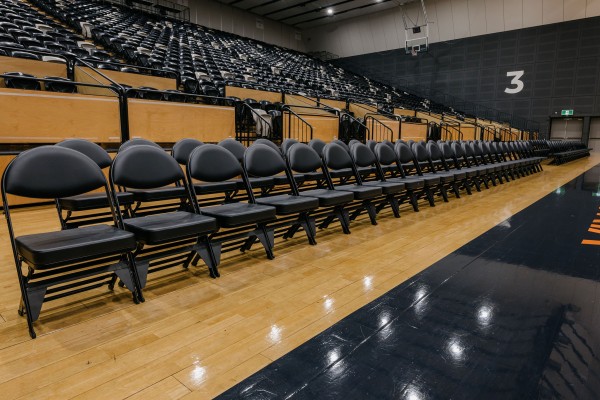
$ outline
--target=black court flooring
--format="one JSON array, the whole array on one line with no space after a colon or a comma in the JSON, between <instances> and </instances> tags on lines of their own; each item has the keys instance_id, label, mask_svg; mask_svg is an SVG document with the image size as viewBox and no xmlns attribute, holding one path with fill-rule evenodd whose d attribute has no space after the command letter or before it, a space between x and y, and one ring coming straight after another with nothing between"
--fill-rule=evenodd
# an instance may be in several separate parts
<instances>
[{"instance_id":1,"label":"black court flooring","mask_svg":"<svg viewBox=\"0 0 600 400\"><path fill-rule=\"evenodd\" d=\"M589 171L510 218L412 278L354 313L221 395L221 399L397 399L423 400L430 399L522 399L541 398L600 399L600 165Z\"/></svg>"}]
</instances>

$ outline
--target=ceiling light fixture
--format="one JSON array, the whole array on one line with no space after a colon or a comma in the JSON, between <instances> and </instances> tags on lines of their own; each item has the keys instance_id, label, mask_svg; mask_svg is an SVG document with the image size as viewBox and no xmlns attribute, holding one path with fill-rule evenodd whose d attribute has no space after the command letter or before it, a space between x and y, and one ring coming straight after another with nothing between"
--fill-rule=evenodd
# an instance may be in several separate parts
<instances>
[{"instance_id":1,"label":"ceiling light fixture","mask_svg":"<svg viewBox=\"0 0 600 400\"><path fill-rule=\"evenodd\" d=\"M328 8L326 12L327 12L328 15L332 15L334 14L334 10L332 8Z\"/></svg>"}]
</instances>

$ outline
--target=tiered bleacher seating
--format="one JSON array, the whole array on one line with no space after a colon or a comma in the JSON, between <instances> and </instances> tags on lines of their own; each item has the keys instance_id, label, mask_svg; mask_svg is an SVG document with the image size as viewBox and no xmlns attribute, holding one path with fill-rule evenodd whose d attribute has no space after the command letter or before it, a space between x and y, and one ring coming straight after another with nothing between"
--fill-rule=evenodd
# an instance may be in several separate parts
<instances>
[{"instance_id":1,"label":"tiered bleacher seating","mask_svg":"<svg viewBox=\"0 0 600 400\"><path fill-rule=\"evenodd\" d=\"M486 185L506 182L541 170L542 157L533 156L532 146L526 142L495 143L485 142L371 142L367 145L355 141L348 145L339 141L328 143L314 141L309 145L288 140L281 148L270 142L258 142L247 148L231 139L219 146L188 139L178 143L171 155L155 143L138 139L124 143L112 162L95 144L69 140L54 146L44 146L20 153L3 174L2 197L23 298L20 313L27 316L31 336L35 337L33 322L38 318L43 302L106 285L112 290L117 280L131 291L135 302L145 301L142 293L148 273L176 266L187 267L202 258L214 279L219 277L218 267L222 248L248 250L256 240L260 241L271 259L276 237L290 238L299 230L304 230L311 244L316 244L316 223L324 230L336 217L348 234L350 222L366 211L373 225L383 208L389 205L397 218L401 202L410 198L415 210L419 197L425 197L433 207L436 195L449 202L446 189L453 190L457 198L462 189L471 195L470 186L479 179ZM80 220L74 225L60 215L62 230L23 236L14 236L7 194L57 200L59 210L74 204L80 209L95 210L108 209L107 218ZM110 163L109 186L101 170ZM216 192L225 193L224 199L214 201ZM105 193L87 193L102 187ZM181 170L180 163L187 166L187 175ZM219 229L231 232L218 237ZM131 204L131 196L136 206L129 207L121 203Z\"/></svg>"}]
</instances>

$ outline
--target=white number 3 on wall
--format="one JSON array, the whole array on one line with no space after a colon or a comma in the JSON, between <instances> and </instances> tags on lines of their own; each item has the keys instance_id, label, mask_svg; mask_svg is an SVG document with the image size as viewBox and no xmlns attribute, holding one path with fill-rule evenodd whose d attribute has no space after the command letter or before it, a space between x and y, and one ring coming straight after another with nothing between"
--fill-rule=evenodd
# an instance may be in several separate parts
<instances>
[{"instance_id":1,"label":"white number 3 on wall","mask_svg":"<svg viewBox=\"0 0 600 400\"><path fill-rule=\"evenodd\" d=\"M507 76L510 77L514 77L511 81L511 85L514 85L514 87L507 87L504 92L508 94L516 94L522 91L524 87L524 82L520 79L524 76L524 71L510 71L512 72L507 72Z\"/></svg>"}]
</instances>

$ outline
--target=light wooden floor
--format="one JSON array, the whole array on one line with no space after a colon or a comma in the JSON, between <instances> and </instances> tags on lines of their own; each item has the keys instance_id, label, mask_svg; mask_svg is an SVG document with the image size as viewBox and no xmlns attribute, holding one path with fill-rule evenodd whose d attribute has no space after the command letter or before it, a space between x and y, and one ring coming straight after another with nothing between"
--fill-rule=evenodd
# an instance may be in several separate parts
<instances>
[{"instance_id":1,"label":"light wooden floor","mask_svg":"<svg viewBox=\"0 0 600 400\"><path fill-rule=\"evenodd\" d=\"M352 225L352 235L343 235L336 225L319 234L317 247L308 246L300 234L297 240L276 243L276 259L269 262L259 248L246 255L227 255L222 263L220 280L211 280L204 268L183 272L175 269L159 278L151 276L146 292L146 303L133 306L129 295L120 288L115 296L101 289L78 297L46 304L36 325L38 339L29 339L26 323L16 312L20 296L5 225L0 229L0 289L0 398L54 399L81 398L118 399L211 398L288 352L346 316L568 181L600 162L600 153L589 158L558 167L546 166L544 172L468 196L431 208L424 206L419 214L404 207L401 220L394 219L389 211L381 215L379 226L372 226L363 219ZM13 212L19 235L57 227L55 210L48 207Z\"/></svg>"}]
</instances>

